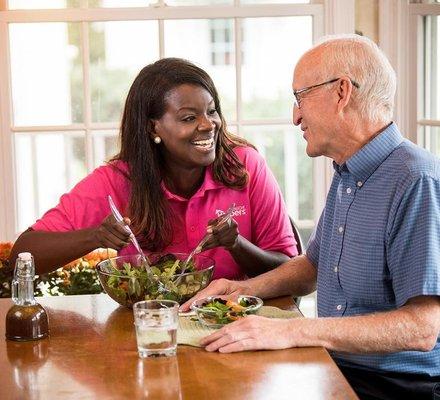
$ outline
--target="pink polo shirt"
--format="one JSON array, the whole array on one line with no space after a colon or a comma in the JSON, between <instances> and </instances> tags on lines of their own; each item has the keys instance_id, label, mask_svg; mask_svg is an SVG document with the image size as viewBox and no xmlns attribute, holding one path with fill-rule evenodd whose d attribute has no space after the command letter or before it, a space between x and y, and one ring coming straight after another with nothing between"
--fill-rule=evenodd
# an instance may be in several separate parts
<instances>
[{"instance_id":1,"label":"pink polo shirt","mask_svg":"<svg viewBox=\"0 0 440 400\"><path fill-rule=\"evenodd\" d=\"M162 184L162 188L173 212L173 217L170 221L174 234L172 243L163 252L190 252L205 234L208 221L225 212L231 204L235 203L233 218L237 222L240 235L262 249L281 252L291 257L297 255L296 244L281 193L274 177L259 153L250 147L236 147L235 151L249 173L249 183L243 190L229 188L214 180L211 166L206 169L204 181L198 191L188 200L172 193ZM62 232L99 226L110 213L107 196L111 195L117 206L124 216L128 207L130 192L130 183L116 168L106 165L98 168L80 182L68 193L61 196L59 204L45 213L32 227L35 230ZM214 278L245 279L245 274L225 248L215 248L202 253L215 259ZM128 245L120 254L135 253L134 247ZM115 163L121 170L128 171L128 166L123 162L119 161Z\"/></svg>"}]
</instances>

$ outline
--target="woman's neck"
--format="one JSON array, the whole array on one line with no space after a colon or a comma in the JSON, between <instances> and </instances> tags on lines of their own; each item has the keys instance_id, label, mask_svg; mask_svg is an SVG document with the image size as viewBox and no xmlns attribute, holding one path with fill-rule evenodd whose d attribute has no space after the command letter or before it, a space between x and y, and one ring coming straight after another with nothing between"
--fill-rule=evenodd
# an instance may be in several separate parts
<instances>
[{"instance_id":1,"label":"woman's neck","mask_svg":"<svg viewBox=\"0 0 440 400\"><path fill-rule=\"evenodd\" d=\"M206 168L196 168L192 169L181 169L178 171L166 171L163 178L166 186L168 190L175 194L184 198L189 198L193 196L201 186L203 182Z\"/></svg>"}]
</instances>

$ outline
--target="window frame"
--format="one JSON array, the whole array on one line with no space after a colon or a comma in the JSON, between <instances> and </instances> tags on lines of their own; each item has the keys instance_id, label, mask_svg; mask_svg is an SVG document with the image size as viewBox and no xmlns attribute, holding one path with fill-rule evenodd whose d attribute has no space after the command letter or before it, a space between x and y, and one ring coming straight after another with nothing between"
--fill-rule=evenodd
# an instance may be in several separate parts
<instances>
[{"instance_id":1,"label":"window frame","mask_svg":"<svg viewBox=\"0 0 440 400\"><path fill-rule=\"evenodd\" d=\"M411 43L409 58L409 76L417 77L410 82L409 89L409 93L413 93L416 104L410 107L410 128L413 133L413 141L418 144L430 150L430 138L424 134L423 129L428 126L435 127L440 127L440 118L436 119L429 119L424 116L424 90L425 86L424 77L424 21L424 17L429 16L440 16L440 4L429 3L409 4L409 24L410 28L409 32Z\"/></svg>"},{"instance_id":2,"label":"window frame","mask_svg":"<svg viewBox=\"0 0 440 400\"><path fill-rule=\"evenodd\" d=\"M403 135L411 141L424 147L429 147L429 140L424 139L423 126L440 126L440 120L424 118L423 111L424 82L423 77L424 53L423 30L423 17L433 15L440 16L440 3L433 3L428 0L417 0L403 2L399 0L379 0L379 44L386 53L397 73L397 92L396 97L395 120L398 124Z\"/></svg>"},{"instance_id":3,"label":"window frame","mask_svg":"<svg viewBox=\"0 0 440 400\"><path fill-rule=\"evenodd\" d=\"M0 53L7 57L0 57L0 80L5 83L0 86L0 226L0 240L15 240L18 234L17 189L14 154L14 136L24 132L31 133L58 131L85 131L86 145L86 163L88 173L93 169L92 132L100 130L118 129L118 123L96 123L91 120L91 109L89 67L89 53L88 23L98 21L157 20L159 25L159 56L164 58L164 19L214 19L234 18L236 61L235 65L237 82L236 96L237 100L236 121L229 121L230 125L236 126L239 134L241 127L248 125L287 125L292 123L290 119L242 120L241 103L241 18L276 17L311 15L313 19L313 40L325 34L348 32L354 32L354 0L312 0L310 4L279 4L239 5L239 0L234 0L234 5L202 6L183 6L163 7L163 0L158 1L157 6L121 8L88 8L37 10L6 10L6 0L0 0ZM84 123L64 126L13 126L12 121L12 103L8 24L24 22L77 22L81 24L84 91ZM305 221L306 227L313 226L320 216L333 173L330 160L320 157L313 160L314 221Z\"/></svg>"}]
</instances>

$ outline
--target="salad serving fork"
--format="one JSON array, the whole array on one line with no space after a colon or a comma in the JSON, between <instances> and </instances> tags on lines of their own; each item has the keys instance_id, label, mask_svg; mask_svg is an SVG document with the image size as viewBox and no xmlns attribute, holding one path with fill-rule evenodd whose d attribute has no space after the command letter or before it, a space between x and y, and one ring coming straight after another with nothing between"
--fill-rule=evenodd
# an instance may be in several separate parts
<instances>
[{"instance_id":1,"label":"salad serving fork","mask_svg":"<svg viewBox=\"0 0 440 400\"><path fill-rule=\"evenodd\" d=\"M208 240L209 240L212 235L211 233L206 233L184 262L182 266L181 272L178 276L174 281L175 285L179 281L185 272L187 268L188 264L195 255L202 252L203 247ZM215 225L218 226L224 223L230 219L233 211L235 207L235 203L232 203L228 209L225 214L222 215Z\"/></svg>"},{"instance_id":2,"label":"salad serving fork","mask_svg":"<svg viewBox=\"0 0 440 400\"><path fill-rule=\"evenodd\" d=\"M110 195L108 195L108 199L109 205L113 215L117 222L121 224L124 228L130 235L130 239L139 254L144 265L145 265L150 268L150 263L149 261L142 250L137 240L130 227L125 223L123 218L116 206Z\"/></svg>"}]
</instances>

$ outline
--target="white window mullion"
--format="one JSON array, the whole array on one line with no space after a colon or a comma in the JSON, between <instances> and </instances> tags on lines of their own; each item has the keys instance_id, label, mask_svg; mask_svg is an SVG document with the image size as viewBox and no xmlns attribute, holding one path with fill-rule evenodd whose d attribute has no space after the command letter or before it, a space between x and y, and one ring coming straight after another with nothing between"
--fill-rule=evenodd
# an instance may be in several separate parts
<instances>
[{"instance_id":1,"label":"white window mullion","mask_svg":"<svg viewBox=\"0 0 440 400\"><path fill-rule=\"evenodd\" d=\"M426 126L433 126L440 127L440 120L428 119L420 119L418 122L419 125Z\"/></svg>"},{"instance_id":2,"label":"white window mullion","mask_svg":"<svg viewBox=\"0 0 440 400\"><path fill-rule=\"evenodd\" d=\"M38 188L38 186L40 183L38 179L38 153L36 143L36 135L32 135L30 138L31 146L31 159L32 159L30 164L33 166L32 171L32 191L28 191L33 193L34 205L34 215L39 215L40 203Z\"/></svg>"},{"instance_id":3,"label":"white window mullion","mask_svg":"<svg viewBox=\"0 0 440 400\"><path fill-rule=\"evenodd\" d=\"M164 21L162 20L158 20L159 40L159 58L164 58L165 56L165 47L164 28Z\"/></svg>"},{"instance_id":4,"label":"white window mullion","mask_svg":"<svg viewBox=\"0 0 440 400\"><path fill-rule=\"evenodd\" d=\"M83 110L85 130L85 141L86 167L89 174L92 170L94 165L92 131L91 129L92 123L91 88L90 81L90 70L89 47L90 49L89 40L89 22L82 22L81 25L82 55L83 77L83 95L84 97Z\"/></svg>"},{"instance_id":5,"label":"white window mullion","mask_svg":"<svg viewBox=\"0 0 440 400\"><path fill-rule=\"evenodd\" d=\"M52 9L46 10L36 9L31 11L27 10L12 10L0 14L0 21L15 22L80 22L144 20L190 19L199 18L223 18L268 17L314 15L321 13L323 8L321 4L268 4L264 5L228 6L223 5L211 6L160 6L121 8L101 8L87 9L83 8L65 9ZM347 13L354 12L354 7L348 5L354 4L354 0L325 0L333 4L334 14L343 11L337 26L341 27L343 23L347 24L352 23L354 28L354 22L347 18ZM338 6L339 2L346 4L346 8Z\"/></svg>"},{"instance_id":6,"label":"white window mullion","mask_svg":"<svg viewBox=\"0 0 440 400\"><path fill-rule=\"evenodd\" d=\"M290 119L278 119L273 118L269 119L251 119L241 120L240 124L245 125L277 125L292 124L292 120Z\"/></svg>"},{"instance_id":7,"label":"white window mullion","mask_svg":"<svg viewBox=\"0 0 440 400\"><path fill-rule=\"evenodd\" d=\"M242 117L242 89L241 91L242 84L241 80L242 64L242 45L241 47L242 39L242 19L238 18L234 18L235 42L235 61L236 83L236 108L237 134L241 135Z\"/></svg>"},{"instance_id":8,"label":"white window mullion","mask_svg":"<svg viewBox=\"0 0 440 400\"><path fill-rule=\"evenodd\" d=\"M418 125L418 121L424 117L424 111L422 106L424 103L424 45L423 17L418 15L410 15L409 20L411 44L410 48L409 75L413 77L413 79L409 79L409 84L408 85L411 101L408 105L408 111L410 112L409 129L408 138L415 143L426 143L427 139L424 130Z\"/></svg>"},{"instance_id":9,"label":"white window mullion","mask_svg":"<svg viewBox=\"0 0 440 400\"><path fill-rule=\"evenodd\" d=\"M0 80L2 83L0 86L0 182L0 241L5 240L11 241L15 238L16 214L16 209L15 205L16 193L14 181L13 146L13 139L11 129L12 123L11 119L12 115L10 81L8 24L4 22L0 22L0 54L3 54L0 58Z\"/></svg>"},{"instance_id":10,"label":"white window mullion","mask_svg":"<svg viewBox=\"0 0 440 400\"><path fill-rule=\"evenodd\" d=\"M29 126L13 127L11 128L12 132L19 133L26 132L24 133L35 132L49 132L72 131L84 131L86 128L85 124L79 123L68 125L59 125L43 126L45 125L37 126Z\"/></svg>"},{"instance_id":11,"label":"white window mullion","mask_svg":"<svg viewBox=\"0 0 440 400\"><path fill-rule=\"evenodd\" d=\"M297 144L295 136L290 132L285 130L283 135L284 149L284 173L286 178L285 181L285 200L289 215L297 222L299 218L299 207L298 194L300 189L298 183L298 161Z\"/></svg>"},{"instance_id":12,"label":"white window mullion","mask_svg":"<svg viewBox=\"0 0 440 400\"><path fill-rule=\"evenodd\" d=\"M421 79L417 82L419 87L420 95L422 101L418 105L418 121L428 115L431 115L431 85L425 84L428 82L432 82L431 70L432 54L424 50L422 55L419 55L420 59L420 67L423 71L423 79ZM430 33L432 28L431 23L431 19L428 17L424 23L421 21L424 17L419 17L423 32L421 36L424 40L424 49L431 48L432 44ZM418 129L423 138L424 147L429 150L432 150L431 135L431 129L428 127L423 127L418 124Z\"/></svg>"}]
</instances>

